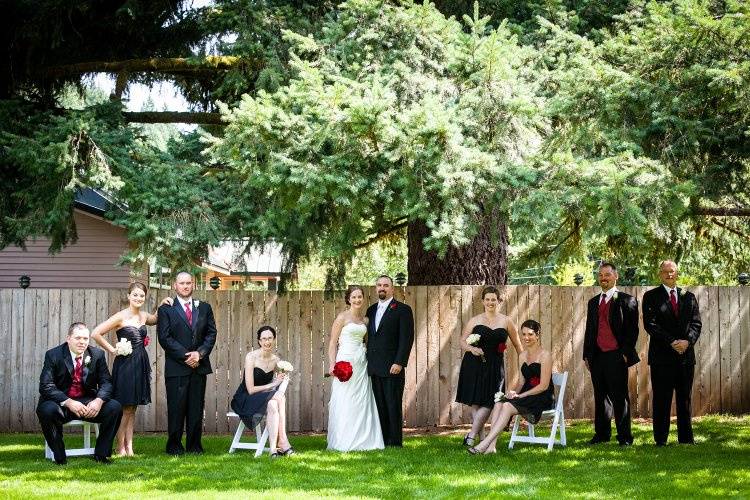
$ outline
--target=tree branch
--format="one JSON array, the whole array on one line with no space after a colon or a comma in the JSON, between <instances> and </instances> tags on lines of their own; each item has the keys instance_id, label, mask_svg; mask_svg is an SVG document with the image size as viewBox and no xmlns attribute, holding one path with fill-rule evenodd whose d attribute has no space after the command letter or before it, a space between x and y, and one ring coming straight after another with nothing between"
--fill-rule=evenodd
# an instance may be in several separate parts
<instances>
[{"instance_id":1,"label":"tree branch","mask_svg":"<svg viewBox=\"0 0 750 500\"><path fill-rule=\"evenodd\" d=\"M263 65L263 60L254 60L232 56L208 56L204 58L158 58L132 59L120 61L97 61L77 63L73 64L40 68L39 73L44 76L52 78L89 73L160 73L193 75L212 74L222 70L228 70L244 65L252 69L260 69Z\"/></svg>"},{"instance_id":2,"label":"tree branch","mask_svg":"<svg viewBox=\"0 0 750 500\"><path fill-rule=\"evenodd\" d=\"M697 215L708 216L716 216L720 217L724 216L731 217L746 217L750 216L750 207L699 207L693 212Z\"/></svg>"},{"instance_id":3,"label":"tree branch","mask_svg":"<svg viewBox=\"0 0 750 500\"><path fill-rule=\"evenodd\" d=\"M408 221L404 221L392 226L385 230L380 231L365 241L359 244L355 245L354 249L359 249L364 248L395 232L408 226Z\"/></svg>"},{"instance_id":4,"label":"tree branch","mask_svg":"<svg viewBox=\"0 0 750 500\"><path fill-rule=\"evenodd\" d=\"M222 121L220 113L198 112L180 112L172 111L156 112L149 111L145 112L122 112L125 120L130 123L177 123L198 124L227 125Z\"/></svg>"},{"instance_id":5,"label":"tree branch","mask_svg":"<svg viewBox=\"0 0 750 500\"><path fill-rule=\"evenodd\" d=\"M750 240L750 236L719 221L711 217L710 221L714 224L746 240Z\"/></svg>"}]
</instances>

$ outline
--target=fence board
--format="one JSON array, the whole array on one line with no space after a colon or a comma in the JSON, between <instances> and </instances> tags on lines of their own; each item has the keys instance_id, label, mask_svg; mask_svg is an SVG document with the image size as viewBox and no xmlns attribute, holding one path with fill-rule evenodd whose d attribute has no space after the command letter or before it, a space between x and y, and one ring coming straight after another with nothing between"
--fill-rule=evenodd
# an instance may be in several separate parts
<instances>
[{"instance_id":1,"label":"fence board","mask_svg":"<svg viewBox=\"0 0 750 500\"><path fill-rule=\"evenodd\" d=\"M293 292L280 296L274 293L233 291L199 292L195 296L213 305L219 334L211 359L216 372L208 378L205 431L226 433L231 430L224 416L232 396L241 379L244 355L254 348L255 332L261 324L272 324L279 333L278 355L295 365L294 379L289 392L288 425L290 430L324 430L327 426L330 381L321 377L327 367L327 339L334 316L346 307L338 293L335 300L326 300L320 291ZM0 431L38 431L35 413L38 379L45 350L62 343L70 322L84 320L91 328L125 306L125 291L84 290L0 289L0 340L7 349L0 354ZM396 296L412 307L415 315L415 342L406 371L404 414L407 426L470 423L470 410L455 402L455 392L463 353L458 343L463 327L474 314L482 311L479 286L443 286L439 287L398 287ZM738 413L750 411L750 288L707 287L692 287L700 303L704 329L696 348L696 366L693 399L694 415L720 411ZM580 361L584 331L587 300L599 291L594 287L554 287L533 285L505 287L506 300L501 309L518 325L527 318L539 319L542 325L542 345L552 352L554 369L570 371L566 416L570 418L590 417L593 413L593 400L588 373ZM163 379L164 354L157 344L155 327L148 327L152 342L147 349L152 365L152 404L138 410L137 431L166 431L166 398ZM642 360L630 373L629 384L635 417L650 417L650 384L647 362L648 337L641 326L637 348ZM147 302L147 309L152 312L168 291L154 289ZM507 351L508 383L513 382L515 352ZM645 287L622 288L641 300ZM366 298L375 301L374 287L366 287Z\"/></svg>"}]
</instances>

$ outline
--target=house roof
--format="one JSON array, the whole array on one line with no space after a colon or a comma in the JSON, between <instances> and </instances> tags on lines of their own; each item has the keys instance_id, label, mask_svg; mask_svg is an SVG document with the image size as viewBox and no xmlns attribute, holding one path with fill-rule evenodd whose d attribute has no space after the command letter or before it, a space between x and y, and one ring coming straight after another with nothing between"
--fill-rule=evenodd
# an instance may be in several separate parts
<instances>
[{"instance_id":1,"label":"house roof","mask_svg":"<svg viewBox=\"0 0 750 500\"><path fill-rule=\"evenodd\" d=\"M228 275L278 276L289 272L283 269L283 257L281 244L271 243L260 246L253 246L246 253L247 241L240 240L238 241L226 241L216 247L209 247L208 260L202 264Z\"/></svg>"},{"instance_id":2,"label":"house roof","mask_svg":"<svg viewBox=\"0 0 750 500\"><path fill-rule=\"evenodd\" d=\"M91 214L102 217L107 210L111 209L114 205L112 201L103 193L97 190L90 188L84 188L76 191L74 202L74 207Z\"/></svg>"}]
</instances>

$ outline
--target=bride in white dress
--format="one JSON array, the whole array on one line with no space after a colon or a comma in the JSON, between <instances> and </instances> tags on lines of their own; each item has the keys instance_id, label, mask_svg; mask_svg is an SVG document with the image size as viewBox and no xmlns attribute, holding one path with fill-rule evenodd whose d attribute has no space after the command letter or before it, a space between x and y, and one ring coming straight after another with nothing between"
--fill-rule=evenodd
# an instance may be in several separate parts
<instances>
[{"instance_id":1,"label":"bride in white dress","mask_svg":"<svg viewBox=\"0 0 750 500\"><path fill-rule=\"evenodd\" d=\"M331 450L344 451L383 449L384 443L370 378L367 371L365 336L367 332L363 289L357 286L351 286L347 291L345 297L349 309L339 314L332 327L329 349L329 373L333 374L334 365L338 361L348 361L353 369L351 378L344 383L333 377L329 411L327 448Z\"/></svg>"}]
</instances>

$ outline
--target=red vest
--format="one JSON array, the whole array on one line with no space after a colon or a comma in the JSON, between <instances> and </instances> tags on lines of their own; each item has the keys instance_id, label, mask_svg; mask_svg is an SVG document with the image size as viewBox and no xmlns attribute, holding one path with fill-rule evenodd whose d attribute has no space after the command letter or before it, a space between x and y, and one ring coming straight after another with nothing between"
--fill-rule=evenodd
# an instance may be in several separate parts
<instances>
[{"instance_id":1,"label":"red vest","mask_svg":"<svg viewBox=\"0 0 750 500\"><path fill-rule=\"evenodd\" d=\"M610 306L613 300L611 299L603 304L602 304L600 298L600 303L598 307L598 325L597 344L602 352L607 352L619 349L618 348L618 344L610 326L609 321Z\"/></svg>"}]
</instances>

